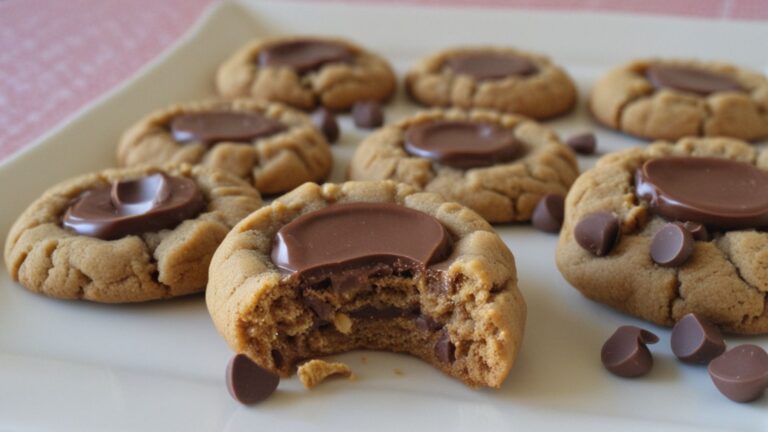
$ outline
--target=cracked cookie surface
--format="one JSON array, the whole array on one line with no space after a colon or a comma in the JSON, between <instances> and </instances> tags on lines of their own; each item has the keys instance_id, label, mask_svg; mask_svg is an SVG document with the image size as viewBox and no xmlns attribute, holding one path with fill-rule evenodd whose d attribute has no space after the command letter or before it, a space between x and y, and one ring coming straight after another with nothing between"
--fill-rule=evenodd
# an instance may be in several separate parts
<instances>
[{"instance_id":1,"label":"cracked cookie surface","mask_svg":"<svg viewBox=\"0 0 768 432\"><path fill-rule=\"evenodd\" d=\"M675 140L687 136L726 136L750 141L768 136L768 78L763 74L720 62L706 62L690 60L644 59L634 61L610 71L597 82L591 93L590 108L595 118L601 123L611 128L642 138ZM741 90L716 91L706 95L665 87L657 88L646 75L647 69L656 66L686 68L722 76L737 83Z\"/></svg>"},{"instance_id":2,"label":"cracked cookie surface","mask_svg":"<svg viewBox=\"0 0 768 432\"><path fill-rule=\"evenodd\" d=\"M5 244L5 260L10 276L31 291L62 299L78 299L109 303L135 302L176 297L204 290L207 280L208 264L215 250L232 226L262 204L259 193L244 181L228 174L198 166L181 165L176 167L111 169L70 179L51 188L27 208L12 226ZM61 219L75 198L87 190L107 186L114 181L133 179L161 171L173 176L193 179L204 196L206 206L196 217L185 220L173 228L127 236L109 241L77 234L62 227Z\"/></svg>"},{"instance_id":3,"label":"cracked cookie surface","mask_svg":"<svg viewBox=\"0 0 768 432\"><path fill-rule=\"evenodd\" d=\"M417 63L406 75L406 89L412 98L423 105L435 107L453 107L465 109L480 108L524 115L536 119L545 119L566 113L572 109L577 99L576 87L568 74L560 67L554 64L545 56L512 48L487 46L477 47L452 48L435 53ZM532 63L538 71L527 75L511 75L490 79L478 79L470 75L457 73L445 67L446 62L457 56L478 54L507 55L522 58Z\"/></svg>"},{"instance_id":4,"label":"cracked cookie surface","mask_svg":"<svg viewBox=\"0 0 768 432\"><path fill-rule=\"evenodd\" d=\"M219 67L216 77L216 86L219 94L224 97L249 97L257 99L284 103L300 109L307 110L320 106L335 110L346 110L359 101L385 101L392 96L396 88L396 80L393 70L386 60L345 39L311 36L293 36L289 37L276 37L257 40L245 45ZM344 62L338 61L322 64L302 74L290 67L266 65L260 65L259 57L266 50L277 45L302 41L315 41L337 45L347 50L350 54L351 58Z\"/></svg>"},{"instance_id":5,"label":"cracked cookie surface","mask_svg":"<svg viewBox=\"0 0 768 432\"><path fill-rule=\"evenodd\" d=\"M349 174L350 180L392 180L410 184L426 191L439 193L449 200L456 201L474 210L491 223L529 221L535 207L541 197L551 193L565 195L578 174L578 167L576 157L572 150L560 142L555 133L535 122L516 115L506 115L484 110L465 111L455 109L425 111L384 127L370 135L358 146L350 164ZM523 145L523 154L512 160L488 166L465 169L459 169L441 165L428 159L411 155L403 148L404 136L410 127L440 120L485 122L514 130L514 135Z\"/></svg>"},{"instance_id":6,"label":"cracked cookie surface","mask_svg":"<svg viewBox=\"0 0 768 432\"><path fill-rule=\"evenodd\" d=\"M159 165L170 163L200 164L222 170L248 180L263 194L274 194L288 191L307 181L319 182L324 180L329 173L332 165L332 157L329 144L304 113L277 103L268 103L245 99L237 99L230 101L219 101L213 100L178 104L157 111L145 117L125 132L120 140L117 151L117 161L120 166ZM257 137L249 142L226 142L204 143L199 141L177 142L170 129L171 124L178 116L201 113L223 113L257 114L281 123L285 128L269 136Z\"/></svg>"},{"instance_id":7,"label":"cracked cookie surface","mask_svg":"<svg viewBox=\"0 0 768 432\"><path fill-rule=\"evenodd\" d=\"M743 141L727 138L685 138L675 143L661 141L641 148L633 148L607 155L598 161L595 167L578 178L567 196L565 217L556 253L558 268L568 282L589 298L658 324L670 326L686 314L694 312L718 325L723 331L747 334L768 334L768 314L765 309L768 289L768 233L753 229L731 230L714 234L708 241L697 240L688 261L677 267L663 267L653 262L650 252L653 236L669 221L650 212L647 203L636 198L634 183L635 173L647 160L669 156L717 157L749 163L768 171L768 152L758 150ZM580 246L574 238L575 225L586 216L598 212L611 212L618 217L621 232L618 242L606 256L597 257Z\"/></svg>"},{"instance_id":8,"label":"cracked cookie surface","mask_svg":"<svg viewBox=\"0 0 768 432\"><path fill-rule=\"evenodd\" d=\"M247 217L230 232L214 256L206 296L207 306L216 327L234 351L246 354L261 366L287 377L302 360L355 349L375 349L410 353L472 386L499 387L511 368L521 343L526 312L525 303L518 289L514 257L489 224L472 211L456 203L447 202L436 194L419 192L407 185L384 181L317 185L307 183ZM292 274L280 270L272 260L273 241L282 227L302 216L335 204L362 203L394 203L436 218L453 240L450 255L442 261L430 282L424 271L400 273L384 272L381 267L363 284L338 291L333 286L297 284ZM325 301L311 300L309 295L322 297Z\"/></svg>"}]
</instances>

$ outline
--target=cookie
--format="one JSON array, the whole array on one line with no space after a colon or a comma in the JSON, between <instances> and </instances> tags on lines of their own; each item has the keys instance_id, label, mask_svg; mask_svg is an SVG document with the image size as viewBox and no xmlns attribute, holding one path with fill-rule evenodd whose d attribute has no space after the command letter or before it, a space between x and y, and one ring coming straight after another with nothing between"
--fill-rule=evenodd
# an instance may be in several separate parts
<instances>
[{"instance_id":1,"label":"cookie","mask_svg":"<svg viewBox=\"0 0 768 432\"><path fill-rule=\"evenodd\" d=\"M331 170L332 156L329 144L321 133L314 127L311 119L303 113L280 104L260 102L247 99L238 99L230 101L207 101L178 104L157 111L145 117L123 134L117 149L117 158L119 166L160 165L168 163L201 164L222 170L248 180L263 194L284 193L307 181L319 182L324 180Z\"/></svg>"},{"instance_id":2,"label":"cookie","mask_svg":"<svg viewBox=\"0 0 768 432\"><path fill-rule=\"evenodd\" d=\"M716 137L725 136L748 140L754 140L768 136L768 78L762 74L725 63L666 59L645 59L634 61L610 71L597 82L591 94L590 108L595 118L606 126L641 138L674 140L688 136Z\"/></svg>"},{"instance_id":3,"label":"cookie","mask_svg":"<svg viewBox=\"0 0 768 432\"><path fill-rule=\"evenodd\" d=\"M247 97L284 103L305 110L320 106L335 110L347 110L357 101L385 101L392 96L396 88L396 80L393 70L386 60L345 39L313 36L292 36L267 38L253 41L240 49L219 67L216 78L216 86L219 94L224 97Z\"/></svg>"},{"instance_id":4,"label":"cookie","mask_svg":"<svg viewBox=\"0 0 768 432\"><path fill-rule=\"evenodd\" d=\"M416 102L433 107L455 107L464 109L481 108L524 115L536 119L550 118L570 111L576 103L577 93L574 83L567 73L544 56L512 48L486 46L447 49L431 55L421 61L410 70L406 77L406 88L408 93Z\"/></svg>"},{"instance_id":5,"label":"cookie","mask_svg":"<svg viewBox=\"0 0 768 432\"><path fill-rule=\"evenodd\" d=\"M530 221L534 209L540 199L547 194L565 194L578 174L577 160L573 151L560 142L556 134L543 126L519 116L502 114L481 110L465 111L454 109L426 111L389 125L369 135L357 148L350 165L349 176L351 180L392 180L410 184L426 191L439 193L449 200L456 201L474 210L491 223L521 221Z\"/></svg>"},{"instance_id":6,"label":"cookie","mask_svg":"<svg viewBox=\"0 0 768 432\"><path fill-rule=\"evenodd\" d=\"M236 225L214 255L205 299L215 326L234 351L245 353L262 367L288 377L303 360L356 349L385 350L413 354L470 386L500 387L513 364L522 338L526 307L518 288L514 257L489 224L472 211L456 203L447 202L435 194L418 192L410 186L386 181L302 186L255 212Z\"/></svg>"},{"instance_id":7,"label":"cookie","mask_svg":"<svg viewBox=\"0 0 768 432\"><path fill-rule=\"evenodd\" d=\"M727 332L747 334L768 334L768 310L765 303L768 290L768 232L763 231L768 222L768 152L757 150L745 142L729 138L699 138L689 137L674 143L661 141L641 148L634 148L604 156L595 166L577 179L567 197L565 217L556 253L557 265L565 279L589 298L657 324L670 326L689 313L695 313Z\"/></svg>"},{"instance_id":8,"label":"cookie","mask_svg":"<svg viewBox=\"0 0 768 432\"><path fill-rule=\"evenodd\" d=\"M258 192L241 179L204 167L183 165L178 167L112 169L77 177L52 187L26 209L11 228L5 246L5 262L10 276L31 291L62 299L77 299L108 303L124 303L170 298L205 290L209 263L214 251L233 225L260 206L261 200Z\"/></svg>"}]
</instances>

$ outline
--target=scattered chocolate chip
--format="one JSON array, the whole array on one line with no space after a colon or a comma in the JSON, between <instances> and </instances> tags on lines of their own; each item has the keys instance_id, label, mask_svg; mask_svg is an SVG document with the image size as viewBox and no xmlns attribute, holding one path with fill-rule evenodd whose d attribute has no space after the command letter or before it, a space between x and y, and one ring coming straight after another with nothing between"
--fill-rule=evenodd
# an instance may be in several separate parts
<instances>
[{"instance_id":1,"label":"scattered chocolate chip","mask_svg":"<svg viewBox=\"0 0 768 432\"><path fill-rule=\"evenodd\" d=\"M370 101L361 102L355 103L352 108L352 114L355 125L360 128L365 128L369 129L381 126L384 122L384 113L382 107L378 102Z\"/></svg>"},{"instance_id":2,"label":"scattered chocolate chip","mask_svg":"<svg viewBox=\"0 0 768 432\"><path fill-rule=\"evenodd\" d=\"M671 348L676 357L682 361L689 363L706 364L716 357L722 354L725 350L726 346L721 334L718 328L706 320L693 313L689 313L679 320L673 328L671 336Z\"/></svg>"},{"instance_id":3,"label":"scattered chocolate chip","mask_svg":"<svg viewBox=\"0 0 768 432\"><path fill-rule=\"evenodd\" d=\"M451 342L449 333L445 329L439 337L435 345L435 354L440 361L444 363L453 363L455 360L455 345Z\"/></svg>"},{"instance_id":4,"label":"scattered chocolate chip","mask_svg":"<svg viewBox=\"0 0 768 432\"><path fill-rule=\"evenodd\" d=\"M737 402L747 402L752 401L760 397L768 386L768 355L764 349L758 346L750 344L744 344L727 351L709 363L708 371L713 382L720 392L730 399Z\"/></svg>"},{"instance_id":5,"label":"scattered chocolate chip","mask_svg":"<svg viewBox=\"0 0 768 432\"><path fill-rule=\"evenodd\" d=\"M321 131L328 141L330 143L334 143L338 140L340 133L338 124L334 113L325 108L321 108L315 112L312 118L314 125Z\"/></svg>"},{"instance_id":6,"label":"scattered chocolate chip","mask_svg":"<svg viewBox=\"0 0 768 432\"><path fill-rule=\"evenodd\" d=\"M676 267L685 263L690 257L694 249L694 240L692 234L687 230L678 224L672 223L668 223L661 228L654 236L651 243L650 252L652 259L658 264L665 267Z\"/></svg>"},{"instance_id":7,"label":"scattered chocolate chip","mask_svg":"<svg viewBox=\"0 0 768 432\"><path fill-rule=\"evenodd\" d=\"M542 231L556 233L560 231L564 216L564 197L559 194L547 194L540 199L534 210L532 217L532 223L534 227Z\"/></svg>"},{"instance_id":8,"label":"scattered chocolate chip","mask_svg":"<svg viewBox=\"0 0 768 432\"><path fill-rule=\"evenodd\" d=\"M658 342L658 336L646 330L633 326L620 326L602 347L601 359L605 368L615 375L628 378L641 376L647 374L653 366L653 358L646 345Z\"/></svg>"},{"instance_id":9,"label":"scattered chocolate chip","mask_svg":"<svg viewBox=\"0 0 768 432\"><path fill-rule=\"evenodd\" d=\"M588 215L579 222L574 229L574 235L577 242L581 247L597 256L603 256L609 253L617 242L620 234L620 227L618 218L613 214L609 212L596 212Z\"/></svg>"},{"instance_id":10,"label":"scattered chocolate chip","mask_svg":"<svg viewBox=\"0 0 768 432\"><path fill-rule=\"evenodd\" d=\"M590 132L586 133L580 134L567 138L566 142L567 145L578 154L589 155L593 154L596 149L596 138L594 134Z\"/></svg>"},{"instance_id":11,"label":"scattered chocolate chip","mask_svg":"<svg viewBox=\"0 0 768 432\"><path fill-rule=\"evenodd\" d=\"M237 354L230 361L227 367L226 376L228 389L232 397L243 404L247 405L262 401L274 393L279 383L279 376L271 372L260 367L244 354Z\"/></svg>"},{"instance_id":12,"label":"scattered chocolate chip","mask_svg":"<svg viewBox=\"0 0 768 432\"><path fill-rule=\"evenodd\" d=\"M415 324L418 329L428 331L434 331L439 329L443 327L440 323L436 321L427 315L419 315L415 320Z\"/></svg>"},{"instance_id":13,"label":"scattered chocolate chip","mask_svg":"<svg viewBox=\"0 0 768 432\"><path fill-rule=\"evenodd\" d=\"M688 221L683 223L678 222L680 225L692 234L694 240L699 241L709 241L710 237L709 233L706 227L700 223Z\"/></svg>"}]
</instances>

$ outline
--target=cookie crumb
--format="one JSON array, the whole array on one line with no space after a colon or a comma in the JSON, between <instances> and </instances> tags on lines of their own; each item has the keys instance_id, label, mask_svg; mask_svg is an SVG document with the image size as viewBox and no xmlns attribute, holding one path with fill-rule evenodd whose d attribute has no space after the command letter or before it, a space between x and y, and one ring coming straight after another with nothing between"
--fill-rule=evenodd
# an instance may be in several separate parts
<instances>
[{"instance_id":1,"label":"cookie crumb","mask_svg":"<svg viewBox=\"0 0 768 432\"><path fill-rule=\"evenodd\" d=\"M406 374L401 370L396 368L394 369L393 370L394 374L399 376L403 376Z\"/></svg>"},{"instance_id":2,"label":"cookie crumb","mask_svg":"<svg viewBox=\"0 0 768 432\"><path fill-rule=\"evenodd\" d=\"M305 388L310 389L316 386L322 382L327 378L332 376L345 377L352 377L352 371L346 364L338 362L328 362L323 360L315 359L302 364L298 369L298 376Z\"/></svg>"}]
</instances>

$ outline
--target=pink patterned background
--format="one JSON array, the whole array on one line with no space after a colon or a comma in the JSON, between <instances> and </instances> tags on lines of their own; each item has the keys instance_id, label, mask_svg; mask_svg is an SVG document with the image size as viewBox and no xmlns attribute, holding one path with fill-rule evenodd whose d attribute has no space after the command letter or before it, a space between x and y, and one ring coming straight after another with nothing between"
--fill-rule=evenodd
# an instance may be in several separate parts
<instances>
[{"instance_id":1,"label":"pink patterned background","mask_svg":"<svg viewBox=\"0 0 768 432\"><path fill-rule=\"evenodd\" d=\"M0 161L28 145L83 106L131 76L143 65L159 54L189 28L213 0L0 0ZM387 3L397 7L409 4L427 5L437 7L477 7L575 10L674 15L715 19L768 20L768 0L363 0L370 3ZM302 0L320 3L328 0ZM352 3L356 0L341 0Z\"/></svg>"}]
</instances>

